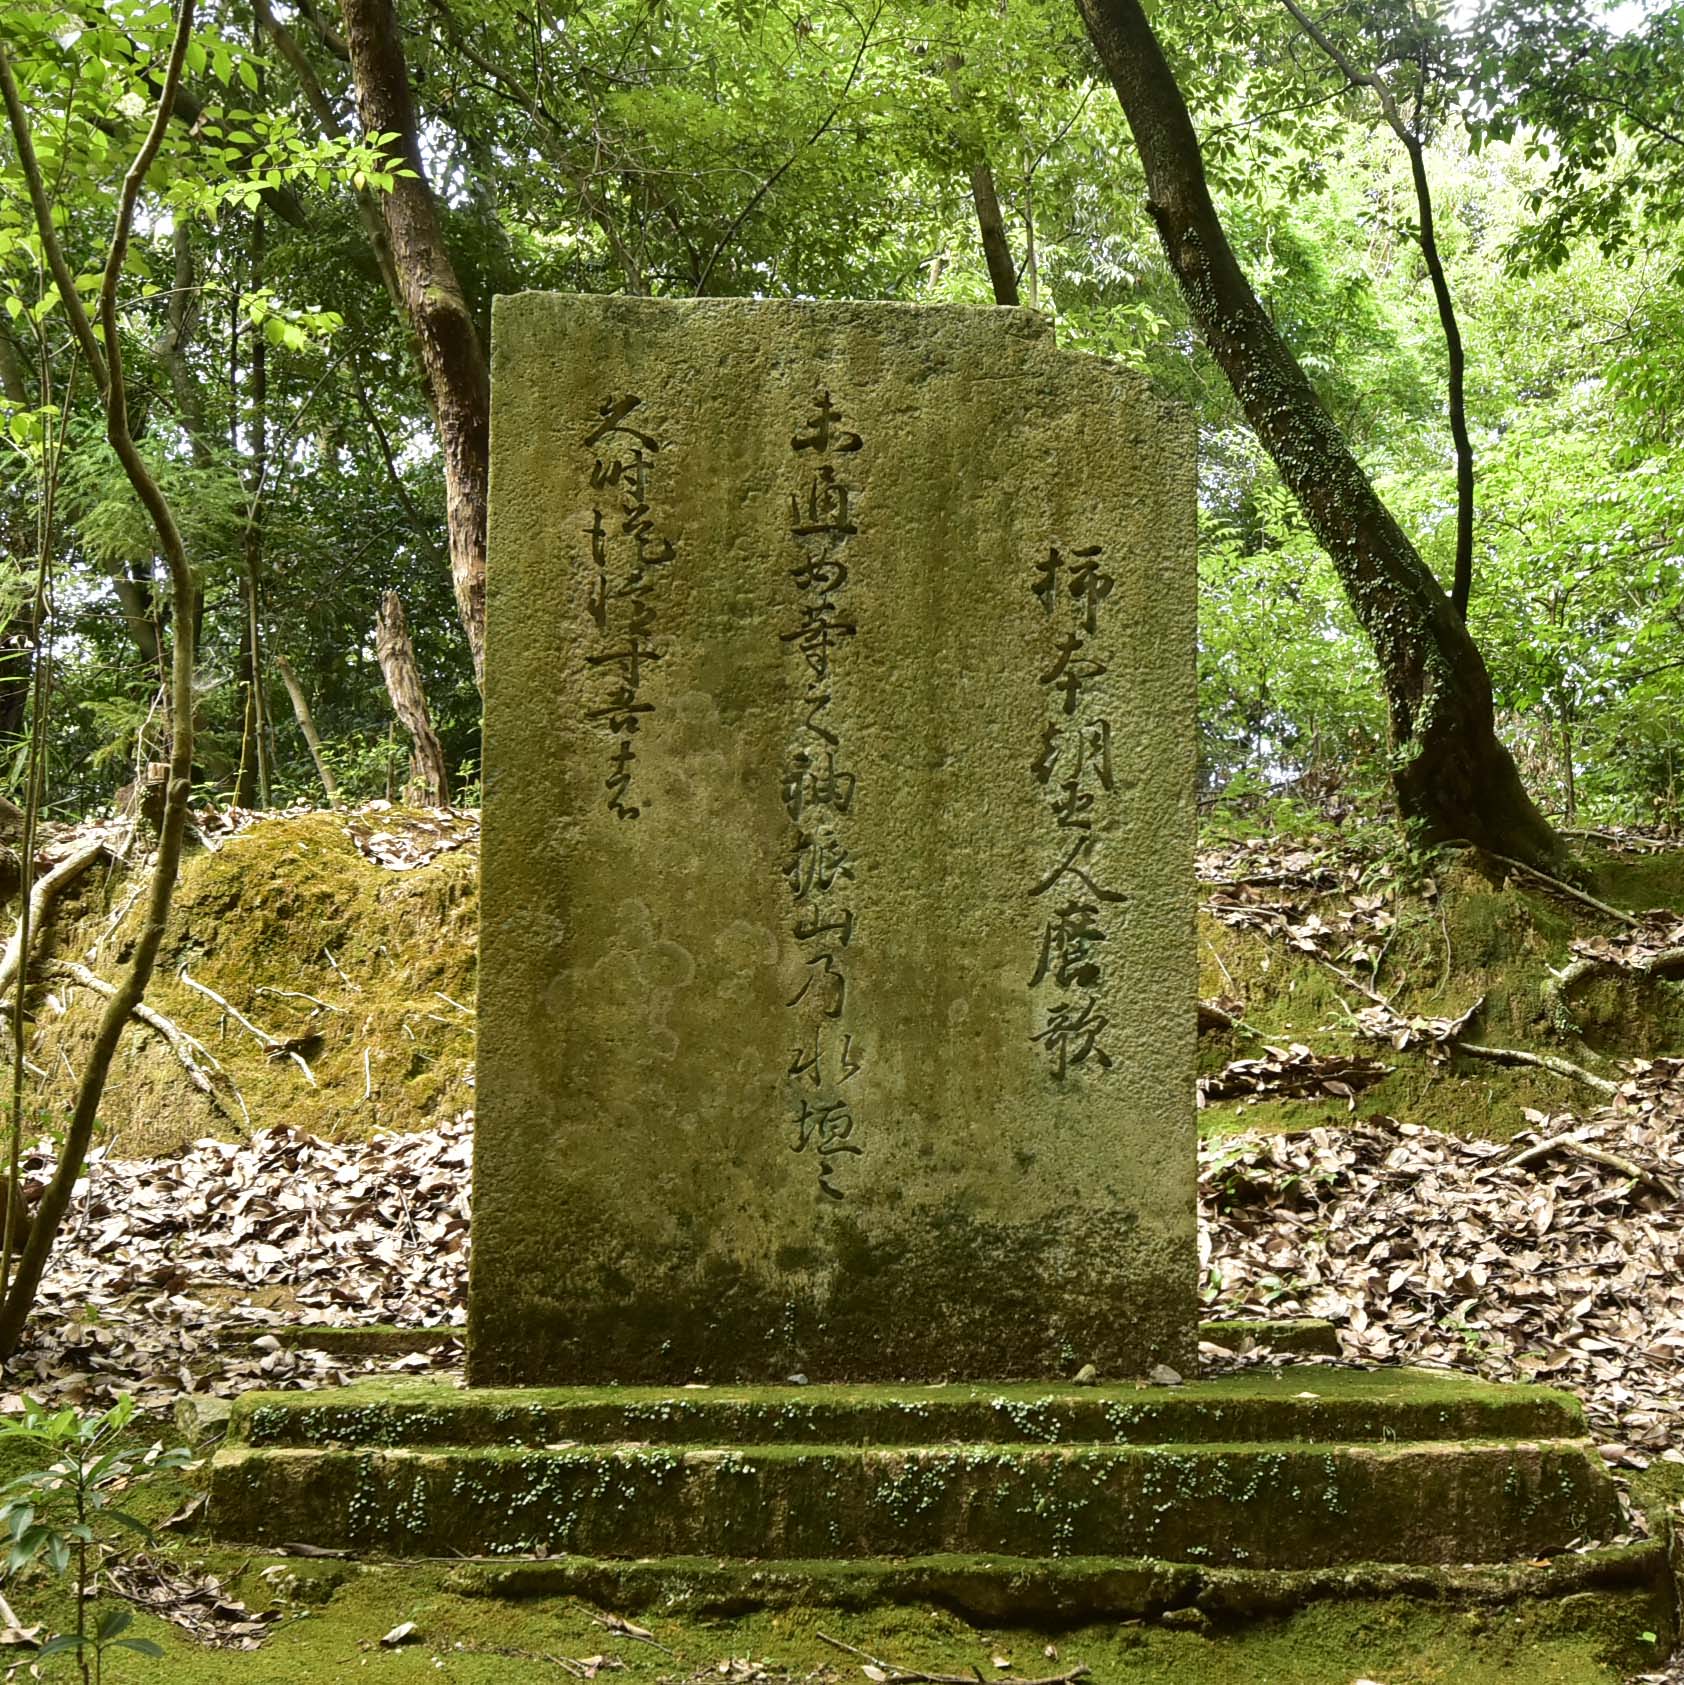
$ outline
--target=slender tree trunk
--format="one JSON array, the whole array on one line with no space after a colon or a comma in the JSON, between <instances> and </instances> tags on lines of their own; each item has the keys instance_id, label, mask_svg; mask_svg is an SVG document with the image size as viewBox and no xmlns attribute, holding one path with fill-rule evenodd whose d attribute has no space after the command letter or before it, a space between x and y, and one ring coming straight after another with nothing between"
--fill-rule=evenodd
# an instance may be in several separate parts
<instances>
[{"instance_id":1,"label":"slender tree trunk","mask_svg":"<svg viewBox=\"0 0 1684 1685\"><path fill-rule=\"evenodd\" d=\"M963 144L980 239L996 306L1018 306L1020 302L1016 271L1007 237L993 173L985 151L979 143L965 139ZM946 62L946 75L953 102L962 122L966 97L960 74L964 63L962 57L954 56Z\"/></svg>"},{"instance_id":2,"label":"slender tree trunk","mask_svg":"<svg viewBox=\"0 0 1684 1685\"><path fill-rule=\"evenodd\" d=\"M1195 127L1139 0L1077 0L1093 42L1119 97L1145 169L1151 214L1195 323L1333 565L1381 667L1392 737L1392 780L1401 815L1428 842L1462 839L1557 873L1574 869L1565 846L1531 801L1510 755L1496 735L1489 676L1461 618L1365 475L1242 274L1210 198Z\"/></svg>"},{"instance_id":3,"label":"slender tree trunk","mask_svg":"<svg viewBox=\"0 0 1684 1685\"><path fill-rule=\"evenodd\" d=\"M341 804L336 781L328 764L306 695L290 663L283 654L275 654L274 663L288 692L297 722L317 771L330 807L336 808Z\"/></svg>"},{"instance_id":4,"label":"slender tree trunk","mask_svg":"<svg viewBox=\"0 0 1684 1685\"><path fill-rule=\"evenodd\" d=\"M376 623L376 652L395 712L411 738L411 777L408 798L433 806L449 805L448 775L443 748L432 726L419 668L402 603L396 591L388 591L383 595Z\"/></svg>"},{"instance_id":5,"label":"slender tree trunk","mask_svg":"<svg viewBox=\"0 0 1684 1685\"><path fill-rule=\"evenodd\" d=\"M391 147L393 165L411 173L399 176L380 202L406 309L420 346L443 446L452 577L460 617L467 636L477 682L482 682L485 605L485 541L489 462L489 376L480 340L465 296L445 246L436 206L426 180L417 137L417 122L393 0L342 0L342 12L363 130L397 135Z\"/></svg>"},{"instance_id":6,"label":"slender tree trunk","mask_svg":"<svg viewBox=\"0 0 1684 1685\"><path fill-rule=\"evenodd\" d=\"M1303 31L1329 58L1352 86L1366 86L1376 94L1384 117L1409 157L1417 207L1419 244L1434 293L1446 348L1448 379L1447 404L1457 463L1458 516L1451 600L1459 616L1465 621L1471 596L1475 505L1475 464L1467 417L1465 392L1466 356L1450 286L1437 242L1435 213L1418 114L1415 127L1406 122L1390 85L1379 72L1364 73L1329 34L1312 19L1297 0L1284 0L1287 9ZM1425 67L1420 69L1424 104Z\"/></svg>"},{"instance_id":7,"label":"slender tree trunk","mask_svg":"<svg viewBox=\"0 0 1684 1685\"><path fill-rule=\"evenodd\" d=\"M169 574L173 607L170 670L173 730L167 791L153 870L127 966L106 1007L86 1056L53 1175L44 1192L0 1308L0 1357L9 1358L17 1348L53 1246L86 1161L111 1064L121 1036L150 982L171 908L190 802L193 748L194 609L196 588L182 536L170 505L136 445L129 421L117 301L137 199L160 149L179 88L191 32L194 0L182 0L158 103L145 140L124 177L99 297L100 336L96 336L59 243L44 178L34 151L28 120L1 41L0 87L42 248L59 288L62 306L98 389L106 419L106 435L153 526Z\"/></svg>"},{"instance_id":8,"label":"slender tree trunk","mask_svg":"<svg viewBox=\"0 0 1684 1685\"><path fill-rule=\"evenodd\" d=\"M995 302L998 306L1017 306L1020 302L1016 271L1008 243L992 171L986 159L979 159L970 166L969 173L980 235Z\"/></svg>"},{"instance_id":9,"label":"slender tree trunk","mask_svg":"<svg viewBox=\"0 0 1684 1685\"><path fill-rule=\"evenodd\" d=\"M237 807L267 809L270 804L270 783L265 741L259 594L263 544L262 522L267 459L267 341L259 323L250 323L251 346L247 378L246 434L251 456L246 482L247 506L243 537L242 626L242 676L245 693L241 753L234 798ZM251 231L251 291L264 285L265 231L260 212L253 219ZM237 393L231 395L231 415L238 416Z\"/></svg>"}]
</instances>

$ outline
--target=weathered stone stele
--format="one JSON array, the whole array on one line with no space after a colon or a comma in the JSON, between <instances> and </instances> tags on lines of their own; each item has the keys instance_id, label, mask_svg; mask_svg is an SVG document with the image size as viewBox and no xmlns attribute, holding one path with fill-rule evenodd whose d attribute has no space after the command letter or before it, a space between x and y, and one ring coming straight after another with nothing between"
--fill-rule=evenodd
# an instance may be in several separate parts
<instances>
[{"instance_id":1,"label":"weathered stone stele","mask_svg":"<svg viewBox=\"0 0 1684 1685\"><path fill-rule=\"evenodd\" d=\"M1067 1377L1087 1362L1115 1377L1192 1361L1196 1312L1193 1079L1194 446L1190 420L1128 369L1055 349L1047 323L1015 310L526 295L495 308L479 1045L469 1372L474 1384Z\"/></svg>"}]
</instances>

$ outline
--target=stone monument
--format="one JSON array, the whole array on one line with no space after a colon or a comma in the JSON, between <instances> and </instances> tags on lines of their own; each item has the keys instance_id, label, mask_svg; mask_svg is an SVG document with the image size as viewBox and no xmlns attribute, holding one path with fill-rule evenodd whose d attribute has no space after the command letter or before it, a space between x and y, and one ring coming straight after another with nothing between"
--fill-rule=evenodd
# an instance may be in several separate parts
<instances>
[{"instance_id":1,"label":"stone monument","mask_svg":"<svg viewBox=\"0 0 1684 1685\"><path fill-rule=\"evenodd\" d=\"M1046 320L1012 310L522 295L496 302L481 957L469 1378L474 1384L1067 1377L1086 1363L1113 1377L1191 1363L1195 1334L1193 1041L1194 451L1192 421L1124 366L1056 349Z\"/></svg>"},{"instance_id":2,"label":"stone monument","mask_svg":"<svg viewBox=\"0 0 1684 1685\"><path fill-rule=\"evenodd\" d=\"M1621 1529L1619 1499L1570 1396L1417 1371L1276 1370L1194 1379L1193 456L1189 422L1125 368L1055 350L1047 325L1019 311L526 296L500 300L496 314L476 1157L468 1389L438 1377L242 1399L211 1469L211 1525L222 1540L484 1559L456 1570L464 1589L730 1611L770 1602L938 1601L988 1621L1271 1609L1297 1594L1479 1596L1524 1582L1566 1606L1551 1562ZM1581 1561L1606 1630L1672 1630L1667 1545L1662 1538ZM1167 1362L1188 1385L1141 1384Z\"/></svg>"}]
</instances>

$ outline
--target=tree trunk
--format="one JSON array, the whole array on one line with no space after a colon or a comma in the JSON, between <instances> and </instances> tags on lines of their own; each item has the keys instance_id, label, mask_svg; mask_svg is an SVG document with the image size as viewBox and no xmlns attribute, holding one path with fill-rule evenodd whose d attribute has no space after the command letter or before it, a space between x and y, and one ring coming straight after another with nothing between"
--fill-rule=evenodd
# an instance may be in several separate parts
<instances>
[{"instance_id":1,"label":"tree trunk","mask_svg":"<svg viewBox=\"0 0 1684 1685\"><path fill-rule=\"evenodd\" d=\"M1020 302L1016 271L1008 244L992 171L986 159L979 159L971 164L969 172L981 240L996 306L1017 306Z\"/></svg>"},{"instance_id":2,"label":"tree trunk","mask_svg":"<svg viewBox=\"0 0 1684 1685\"><path fill-rule=\"evenodd\" d=\"M1433 289L1446 348L1448 373L1448 410L1457 463L1458 517L1451 601L1461 619L1466 620L1471 595L1475 504L1475 466L1466 408L1466 354L1453 299L1436 236L1436 221L1419 119L1424 96L1425 61L1418 68L1423 81L1415 128L1408 124L1386 79L1379 73L1364 73L1329 35L1304 10L1297 0L1285 0L1285 5L1303 32L1325 53L1353 87L1366 86L1376 94L1384 117L1409 157L1418 213L1418 241Z\"/></svg>"},{"instance_id":3,"label":"tree trunk","mask_svg":"<svg viewBox=\"0 0 1684 1685\"><path fill-rule=\"evenodd\" d=\"M246 434L251 454L246 483L247 502L243 542L244 579L242 585L242 675L245 692L241 752L234 799L236 807L268 809L270 805L270 777L265 745L265 712L262 682L262 648L260 630L260 576L263 548L263 512L268 449L267 404L267 341L260 323L251 323ZM263 287L267 237L261 211L251 220L250 291ZM239 416L238 390L230 392L230 417Z\"/></svg>"},{"instance_id":4,"label":"tree trunk","mask_svg":"<svg viewBox=\"0 0 1684 1685\"><path fill-rule=\"evenodd\" d=\"M395 712L411 737L411 779L405 798L435 807L449 805L448 776L443 748L432 727L420 673L401 600L394 590L384 593L376 621L376 652Z\"/></svg>"},{"instance_id":5,"label":"tree trunk","mask_svg":"<svg viewBox=\"0 0 1684 1685\"><path fill-rule=\"evenodd\" d=\"M1481 656L1449 599L1377 494L1250 288L1233 253L1212 203L1191 118L1139 0L1077 0L1091 38L1121 101L1146 173L1150 211L1195 323L1333 565L1382 669L1392 737L1392 780L1401 816L1427 843L1463 839L1558 874L1574 869L1566 847L1527 796L1511 756L1496 735L1490 681Z\"/></svg>"},{"instance_id":6,"label":"tree trunk","mask_svg":"<svg viewBox=\"0 0 1684 1685\"><path fill-rule=\"evenodd\" d=\"M322 743L316 728L307 698L293 669L284 655L276 654L273 660L286 688L301 732L306 742L330 807L337 808L340 804L338 786L325 757Z\"/></svg>"},{"instance_id":7,"label":"tree trunk","mask_svg":"<svg viewBox=\"0 0 1684 1685\"><path fill-rule=\"evenodd\" d=\"M985 150L978 144L966 140L964 149L981 244L996 306L1018 306L1020 302L1016 268L1011 255L994 178ZM965 61L956 55L946 62L947 81L955 107L962 115L966 97L960 74Z\"/></svg>"},{"instance_id":8,"label":"tree trunk","mask_svg":"<svg viewBox=\"0 0 1684 1685\"><path fill-rule=\"evenodd\" d=\"M395 133L389 160L401 173L380 203L408 316L419 342L443 445L452 576L460 617L467 636L477 682L482 682L485 605L485 544L489 459L489 375L478 332L444 243L436 207L426 179L417 138L417 123L393 0L341 0L361 122L366 132Z\"/></svg>"}]
</instances>

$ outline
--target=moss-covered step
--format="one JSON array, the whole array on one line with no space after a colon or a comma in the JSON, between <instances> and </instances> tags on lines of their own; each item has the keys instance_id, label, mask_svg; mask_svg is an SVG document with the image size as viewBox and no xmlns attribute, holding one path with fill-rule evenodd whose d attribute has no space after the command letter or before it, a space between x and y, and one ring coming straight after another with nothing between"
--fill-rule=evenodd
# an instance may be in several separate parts
<instances>
[{"instance_id":1,"label":"moss-covered step","mask_svg":"<svg viewBox=\"0 0 1684 1685\"><path fill-rule=\"evenodd\" d=\"M324 1392L249 1394L237 1402L228 1442L256 1446L407 1446L540 1447L557 1443L700 1445L1178 1444L1203 1442L1294 1441L1317 1443L1571 1439L1586 1434L1582 1409L1572 1394L1541 1387L1495 1385L1459 1375L1408 1369L1358 1370L1306 1368L1262 1371L1175 1387L1006 1385L647 1388L462 1389L436 1379L379 1380Z\"/></svg>"},{"instance_id":2,"label":"moss-covered step","mask_svg":"<svg viewBox=\"0 0 1684 1685\"><path fill-rule=\"evenodd\" d=\"M1176 1610L1196 1610L1224 1623L1285 1615L1322 1603L1416 1599L1454 1608L1504 1608L1530 1600L1566 1601L1632 1594L1644 1600L1637 1629L1665 1633L1670 1647L1676 1616L1667 1540L1658 1538L1558 1557L1498 1564L1422 1566L1367 1563L1333 1569L1273 1570L1119 1558L916 1557L903 1559L754 1561L711 1558L626 1559L569 1557L461 1564L450 1577L450 1588L463 1596L501 1600L575 1598L613 1611L725 1618L760 1609L864 1611L888 1605L940 1606L982 1623L1061 1623L1081 1619L1151 1620Z\"/></svg>"},{"instance_id":3,"label":"moss-covered step","mask_svg":"<svg viewBox=\"0 0 1684 1685\"><path fill-rule=\"evenodd\" d=\"M427 1449L226 1448L212 1463L212 1528L221 1539L262 1545L293 1541L402 1555L569 1553L603 1556L863 1557L962 1554L1133 1556L1278 1568L1326 1567L1365 1559L1405 1563L1484 1562L1554 1554L1575 1540L1611 1537L1620 1520L1612 1482L1584 1440L1339 1445L1296 1442L1177 1445L657 1446L440 1447Z\"/></svg>"}]
</instances>

